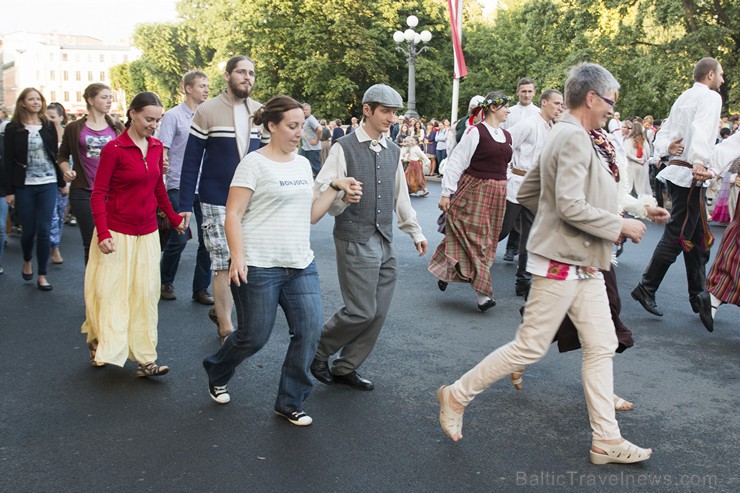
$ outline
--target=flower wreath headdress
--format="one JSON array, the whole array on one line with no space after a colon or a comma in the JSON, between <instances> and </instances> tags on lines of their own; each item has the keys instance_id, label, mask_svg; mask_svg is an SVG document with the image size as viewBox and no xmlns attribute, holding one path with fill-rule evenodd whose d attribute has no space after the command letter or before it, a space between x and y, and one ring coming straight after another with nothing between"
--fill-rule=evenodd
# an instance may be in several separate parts
<instances>
[{"instance_id":1,"label":"flower wreath headdress","mask_svg":"<svg viewBox=\"0 0 740 493\"><path fill-rule=\"evenodd\" d=\"M492 105L499 107L504 105L508 105L511 99L508 95L504 95L494 99L485 99L481 102L478 105L469 118L468 123L471 127L473 125L475 117L485 111L485 109Z\"/></svg>"}]
</instances>

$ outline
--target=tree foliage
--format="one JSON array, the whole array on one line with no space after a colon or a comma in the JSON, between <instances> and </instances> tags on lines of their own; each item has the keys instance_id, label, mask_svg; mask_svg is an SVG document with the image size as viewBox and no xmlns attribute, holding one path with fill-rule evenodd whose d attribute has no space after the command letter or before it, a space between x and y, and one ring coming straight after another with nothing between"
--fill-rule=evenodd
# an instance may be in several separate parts
<instances>
[{"instance_id":1,"label":"tree foliage","mask_svg":"<svg viewBox=\"0 0 740 493\"><path fill-rule=\"evenodd\" d=\"M112 69L113 83L128 92L155 90L169 107L180 100L179 80L184 72L198 67L210 75L213 93L224 87L223 65L232 55L245 54L254 59L258 73L254 97L262 102L280 93L311 103L317 115L344 119L361 114L361 96L372 83L389 83L406 98L408 77L406 57L395 49L392 33L406 28L405 18L412 14L420 18L418 29L428 29L434 34L428 50L417 59L417 111L426 117L443 117L450 112L452 53L446 0L376 0L370 3L347 0L181 0L178 4L179 22L139 25L134 35L134 43L143 53L139 60ZM470 75L461 83L461 110L471 96L499 88L513 95L518 79L526 75L535 79L539 88L562 88L568 67L582 61L596 61L611 70L622 84L620 110L624 114L664 116L679 93L691 84L691 67L701 56L715 56L722 62L728 83L722 88L727 109L740 107L740 66L740 2L732 0L502 0L492 20L483 17L480 5L471 0L466 1L463 45Z\"/></svg>"}]
</instances>

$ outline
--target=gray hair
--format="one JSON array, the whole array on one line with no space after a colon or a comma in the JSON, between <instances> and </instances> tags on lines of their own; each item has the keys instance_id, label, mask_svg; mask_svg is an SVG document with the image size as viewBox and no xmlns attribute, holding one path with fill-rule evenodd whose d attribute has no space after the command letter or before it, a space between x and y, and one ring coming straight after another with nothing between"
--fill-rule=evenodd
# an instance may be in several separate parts
<instances>
[{"instance_id":1,"label":"gray hair","mask_svg":"<svg viewBox=\"0 0 740 493\"><path fill-rule=\"evenodd\" d=\"M567 107L571 109L578 108L584 104L588 93L592 91L602 96L611 90L617 91L620 87L620 85L613 75L603 67L597 64L593 63L584 62L570 69L565 85L565 102Z\"/></svg>"}]
</instances>

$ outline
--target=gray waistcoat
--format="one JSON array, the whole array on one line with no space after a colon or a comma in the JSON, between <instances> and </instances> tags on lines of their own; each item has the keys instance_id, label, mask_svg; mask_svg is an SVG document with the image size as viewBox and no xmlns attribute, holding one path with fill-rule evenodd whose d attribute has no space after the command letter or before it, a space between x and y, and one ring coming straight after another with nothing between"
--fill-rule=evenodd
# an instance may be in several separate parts
<instances>
[{"instance_id":1,"label":"gray waistcoat","mask_svg":"<svg viewBox=\"0 0 740 493\"><path fill-rule=\"evenodd\" d=\"M354 178L363 183L363 195L359 203L349 205L335 220L334 233L335 237L348 241L366 244L377 229L388 242L392 241L392 228L394 201L395 179L400 157L400 147L386 139L388 146L378 153L370 149L370 142L359 142L354 133L337 140L338 144L342 147L347 165L347 176Z\"/></svg>"}]
</instances>

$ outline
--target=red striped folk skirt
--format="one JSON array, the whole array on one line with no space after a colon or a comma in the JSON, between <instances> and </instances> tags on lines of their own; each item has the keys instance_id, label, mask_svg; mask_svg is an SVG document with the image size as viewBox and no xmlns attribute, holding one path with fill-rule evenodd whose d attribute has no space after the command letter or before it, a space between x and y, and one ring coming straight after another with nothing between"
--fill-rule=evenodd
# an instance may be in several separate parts
<instances>
[{"instance_id":1,"label":"red striped folk skirt","mask_svg":"<svg viewBox=\"0 0 740 493\"><path fill-rule=\"evenodd\" d=\"M494 180L477 178L465 173L459 181L457 190L450 202L450 206L447 213L444 239L437 247L430 263L428 270L439 279L449 282L468 282L476 292L493 297L490 268L494 261L505 210L507 180Z\"/></svg>"},{"instance_id":2,"label":"red striped folk skirt","mask_svg":"<svg viewBox=\"0 0 740 493\"><path fill-rule=\"evenodd\" d=\"M425 190L427 186L423 171L422 165L420 160L411 160L409 163L405 171L405 175L407 183L408 191L410 193L414 193Z\"/></svg>"},{"instance_id":3,"label":"red striped folk skirt","mask_svg":"<svg viewBox=\"0 0 740 493\"><path fill-rule=\"evenodd\" d=\"M706 282L707 290L723 302L740 306L740 202L739 200L733 219L726 229L713 265Z\"/></svg>"}]
</instances>

